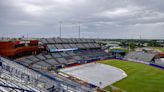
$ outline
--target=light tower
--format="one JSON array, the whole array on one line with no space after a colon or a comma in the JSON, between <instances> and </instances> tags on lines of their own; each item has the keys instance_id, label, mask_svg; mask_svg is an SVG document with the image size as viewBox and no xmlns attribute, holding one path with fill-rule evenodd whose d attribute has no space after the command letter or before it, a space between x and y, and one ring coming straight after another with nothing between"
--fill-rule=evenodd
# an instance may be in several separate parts
<instances>
[{"instance_id":1,"label":"light tower","mask_svg":"<svg viewBox=\"0 0 164 92\"><path fill-rule=\"evenodd\" d=\"M78 24L78 30L79 28L78 32L78 36L80 39L81 33L80 21Z\"/></svg>"},{"instance_id":2,"label":"light tower","mask_svg":"<svg viewBox=\"0 0 164 92\"><path fill-rule=\"evenodd\" d=\"M59 26L59 36L61 39L61 32L62 28L61 30L62 21L60 21L59 24L60 28Z\"/></svg>"}]
</instances>

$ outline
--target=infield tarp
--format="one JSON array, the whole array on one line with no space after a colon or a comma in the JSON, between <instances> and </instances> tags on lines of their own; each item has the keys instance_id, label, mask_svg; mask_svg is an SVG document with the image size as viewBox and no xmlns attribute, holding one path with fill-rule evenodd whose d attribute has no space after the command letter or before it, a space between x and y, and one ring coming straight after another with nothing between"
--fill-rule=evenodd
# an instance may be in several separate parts
<instances>
[{"instance_id":1,"label":"infield tarp","mask_svg":"<svg viewBox=\"0 0 164 92\"><path fill-rule=\"evenodd\" d=\"M116 82L126 77L127 75L124 71L118 68L111 66L103 64L97 63L88 63L90 64L85 64L80 66L70 67L71 68L62 69L61 71L65 73L80 79L91 84L98 86L101 88L103 88Z\"/></svg>"}]
</instances>

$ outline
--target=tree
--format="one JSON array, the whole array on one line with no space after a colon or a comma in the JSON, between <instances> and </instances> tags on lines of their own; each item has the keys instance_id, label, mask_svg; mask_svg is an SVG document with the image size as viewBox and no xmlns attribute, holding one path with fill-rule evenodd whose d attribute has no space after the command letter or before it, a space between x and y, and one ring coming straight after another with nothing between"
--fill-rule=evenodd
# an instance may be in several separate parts
<instances>
[{"instance_id":1,"label":"tree","mask_svg":"<svg viewBox=\"0 0 164 92\"><path fill-rule=\"evenodd\" d=\"M148 46L154 47L158 47L159 46L155 40L151 40L153 41L149 41Z\"/></svg>"},{"instance_id":2,"label":"tree","mask_svg":"<svg viewBox=\"0 0 164 92\"><path fill-rule=\"evenodd\" d=\"M135 42L129 42L129 46L130 50L134 51L135 47L136 49L136 44L133 43Z\"/></svg>"}]
</instances>

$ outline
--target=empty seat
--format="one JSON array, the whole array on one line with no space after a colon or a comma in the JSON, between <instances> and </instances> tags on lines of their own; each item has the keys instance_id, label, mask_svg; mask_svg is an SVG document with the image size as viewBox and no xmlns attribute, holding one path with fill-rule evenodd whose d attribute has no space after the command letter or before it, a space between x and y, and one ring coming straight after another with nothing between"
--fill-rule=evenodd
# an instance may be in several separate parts
<instances>
[{"instance_id":1,"label":"empty seat","mask_svg":"<svg viewBox=\"0 0 164 92\"><path fill-rule=\"evenodd\" d=\"M26 58L30 60L33 61L39 61L39 59L34 56L30 56Z\"/></svg>"},{"instance_id":2,"label":"empty seat","mask_svg":"<svg viewBox=\"0 0 164 92\"><path fill-rule=\"evenodd\" d=\"M87 43L83 45L87 48L90 48L90 45Z\"/></svg>"},{"instance_id":3,"label":"empty seat","mask_svg":"<svg viewBox=\"0 0 164 92\"><path fill-rule=\"evenodd\" d=\"M85 43L88 41L85 39L81 39L82 42Z\"/></svg>"},{"instance_id":4,"label":"empty seat","mask_svg":"<svg viewBox=\"0 0 164 92\"><path fill-rule=\"evenodd\" d=\"M72 39L73 43L78 43L78 41L76 39Z\"/></svg>"},{"instance_id":5,"label":"empty seat","mask_svg":"<svg viewBox=\"0 0 164 92\"><path fill-rule=\"evenodd\" d=\"M48 43L54 43L56 42L52 39L54 38L49 38L47 39L46 39Z\"/></svg>"},{"instance_id":6,"label":"empty seat","mask_svg":"<svg viewBox=\"0 0 164 92\"><path fill-rule=\"evenodd\" d=\"M67 39L68 43L73 43L72 39Z\"/></svg>"},{"instance_id":7,"label":"empty seat","mask_svg":"<svg viewBox=\"0 0 164 92\"><path fill-rule=\"evenodd\" d=\"M69 45L73 48L79 48L75 45L77 44L71 44Z\"/></svg>"},{"instance_id":8,"label":"empty seat","mask_svg":"<svg viewBox=\"0 0 164 92\"><path fill-rule=\"evenodd\" d=\"M67 64L73 64L77 62L77 60L72 57L65 57L65 58L67 61L66 65Z\"/></svg>"},{"instance_id":9,"label":"empty seat","mask_svg":"<svg viewBox=\"0 0 164 92\"><path fill-rule=\"evenodd\" d=\"M57 58L57 61L62 64L66 64L67 62L65 58Z\"/></svg>"},{"instance_id":10,"label":"empty seat","mask_svg":"<svg viewBox=\"0 0 164 92\"><path fill-rule=\"evenodd\" d=\"M91 48L92 48L96 47L94 45L94 43L88 43Z\"/></svg>"},{"instance_id":11,"label":"empty seat","mask_svg":"<svg viewBox=\"0 0 164 92\"><path fill-rule=\"evenodd\" d=\"M77 43L81 43L84 42L80 39L76 39L77 41Z\"/></svg>"},{"instance_id":12,"label":"empty seat","mask_svg":"<svg viewBox=\"0 0 164 92\"><path fill-rule=\"evenodd\" d=\"M38 62L32 65L33 68L47 68L51 66L51 65L46 62L42 61L41 61L39 62Z\"/></svg>"},{"instance_id":13,"label":"empty seat","mask_svg":"<svg viewBox=\"0 0 164 92\"><path fill-rule=\"evenodd\" d=\"M66 52L68 55L73 56L76 54L71 51L68 52Z\"/></svg>"},{"instance_id":14,"label":"empty seat","mask_svg":"<svg viewBox=\"0 0 164 92\"><path fill-rule=\"evenodd\" d=\"M64 52L63 52L59 53L64 57L70 56L66 53Z\"/></svg>"},{"instance_id":15,"label":"empty seat","mask_svg":"<svg viewBox=\"0 0 164 92\"><path fill-rule=\"evenodd\" d=\"M48 60L44 61L52 65L58 65L59 63L54 59L46 59Z\"/></svg>"},{"instance_id":16,"label":"empty seat","mask_svg":"<svg viewBox=\"0 0 164 92\"><path fill-rule=\"evenodd\" d=\"M72 57L76 60L80 60L83 59L79 56L74 56Z\"/></svg>"},{"instance_id":17,"label":"empty seat","mask_svg":"<svg viewBox=\"0 0 164 92\"><path fill-rule=\"evenodd\" d=\"M63 44L56 44L54 45L58 48L56 49L63 49L65 48L61 45Z\"/></svg>"},{"instance_id":18,"label":"empty seat","mask_svg":"<svg viewBox=\"0 0 164 92\"><path fill-rule=\"evenodd\" d=\"M30 66L28 65L32 63L35 62L28 59L23 59L18 61L16 61L26 66Z\"/></svg>"},{"instance_id":19,"label":"empty seat","mask_svg":"<svg viewBox=\"0 0 164 92\"><path fill-rule=\"evenodd\" d=\"M54 58L50 55L43 55L48 59Z\"/></svg>"},{"instance_id":20,"label":"empty seat","mask_svg":"<svg viewBox=\"0 0 164 92\"><path fill-rule=\"evenodd\" d=\"M41 60L45 60L46 59L43 55L39 54L40 55L35 56Z\"/></svg>"},{"instance_id":21,"label":"empty seat","mask_svg":"<svg viewBox=\"0 0 164 92\"><path fill-rule=\"evenodd\" d=\"M63 44L63 47L66 49L70 49L72 47L68 44Z\"/></svg>"},{"instance_id":22,"label":"empty seat","mask_svg":"<svg viewBox=\"0 0 164 92\"><path fill-rule=\"evenodd\" d=\"M62 42L61 38L54 38L55 42L58 43L62 43Z\"/></svg>"},{"instance_id":23,"label":"empty seat","mask_svg":"<svg viewBox=\"0 0 164 92\"><path fill-rule=\"evenodd\" d=\"M58 49L52 44L48 44L47 47L49 50L56 49Z\"/></svg>"},{"instance_id":24,"label":"empty seat","mask_svg":"<svg viewBox=\"0 0 164 92\"><path fill-rule=\"evenodd\" d=\"M79 44L81 43L77 44L76 44L78 48L86 48L82 45L84 44Z\"/></svg>"},{"instance_id":25,"label":"empty seat","mask_svg":"<svg viewBox=\"0 0 164 92\"><path fill-rule=\"evenodd\" d=\"M55 58L62 57L59 53L52 53L52 56Z\"/></svg>"},{"instance_id":26,"label":"empty seat","mask_svg":"<svg viewBox=\"0 0 164 92\"><path fill-rule=\"evenodd\" d=\"M61 41L62 39L62 43L69 43L68 39L62 38Z\"/></svg>"},{"instance_id":27,"label":"empty seat","mask_svg":"<svg viewBox=\"0 0 164 92\"><path fill-rule=\"evenodd\" d=\"M16 62L20 62L29 63L33 63L33 61L25 58L22 59Z\"/></svg>"},{"instance_id":28,"label":"empty seat","mask_svg":"<svg viewBox=\"0 0 164 92\"><path fill-rule=\"evenodd\" d=\"M101 46L99 44L95 43L95 45L94 43L95 47L100 48Z\"/></svg>"}]
</instances>

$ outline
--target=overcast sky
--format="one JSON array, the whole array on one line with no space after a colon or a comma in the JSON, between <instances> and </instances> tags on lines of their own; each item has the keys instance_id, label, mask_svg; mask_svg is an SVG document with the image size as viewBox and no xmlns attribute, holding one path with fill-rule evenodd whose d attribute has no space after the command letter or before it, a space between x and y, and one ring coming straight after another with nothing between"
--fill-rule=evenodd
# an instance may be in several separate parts
<instances>
[{"instance_id":1,"label":"overcast sky","mask_svg":"<svg viewBox=\"0 0 164 92\"><path fill-rule=\"evenodd\" d=\"M0 0L0 37L4 36L15 37L19 37L23 36L28 37L59 37L59 22L62 21L61 27L62 31L62 37L78 37L78 26L80 21L81 37L92 38L140 38L141 34L141 38L152 39L164 39L164 0Z\"/></svg>"}]
</instances>

